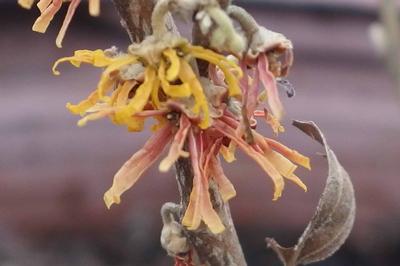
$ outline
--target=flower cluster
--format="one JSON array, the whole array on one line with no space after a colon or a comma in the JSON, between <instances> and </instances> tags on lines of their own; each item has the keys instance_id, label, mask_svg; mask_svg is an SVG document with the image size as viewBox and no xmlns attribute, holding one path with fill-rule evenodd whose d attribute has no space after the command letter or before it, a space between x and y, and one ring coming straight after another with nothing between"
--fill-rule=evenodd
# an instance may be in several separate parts
<instances>
[{"instance_id":1,"label":"flower cluster","mask_svg":"<svg viewBox=\"0 0 400 266\"><path fill-rule=\"evenodd\" d=\"M64 1L62 0L38 0L37 6L40 11L41 15L37 19L33 25L32 30L37 32L44 33L53 19L56 14L61 8ZM61 48L65 34L77 8L82 0L70 0L69 7L63 23L61 28L56 39L56 45ZM94 16L98 16L100 12L100 0L89 0L89 11L90 15ZM27 9L31 9L36 0L18 0L18 4L23 7Z\"/></svg>"},{"instance_id":2,"label":"flower cluster","mask_svg":"<svg viewBox=\"0 0 400 266\"><path fill-rule=\"evenodd\" d=\"M53 72L58 76L57 66L63 62L69 62L77 68L83 63L104 69L96 88L86 99L75 105L68 103L67 107L72 113L83 116L77 125L82 126L89 121L107 117L115 124L125 126L131 131L143 131L145 120L151 117L159 122L152 128L154 133L140 150L129 159L115 175L112 186L103 197L108 208L115 203L120 203L122 194L134 185L146 170L159 159L164 150L168 148L168 155L159 163L159 170L166 173L180 157L190 158L193 171L193 185L189 203L181 223L190 230L196 230L203 221L214 234L222 232L226 228L212 205L209 192L210 182L216 184L223 200L227 201L236 195L234 187L224 173L220 161L221 156L228 162L234 162L236 149L240 149L251 158L271 177L274 187L274 201L282 195L286 178L306 190L306 186L294 173L298 165L310 169L310 163L308 158L276 141L265 137L256 131L257 117L263 116L275 133L283 132L283 128L280 124L283 110L276 84L276 78L286 75L292 61L280 61L281 55L291 54L291 46L285 46L285 42L279 42L275 45L265 45L264 41L270 41L262 30L254 32L247 45L243 46L242 37L234 30L231 18L210 0L212 7L202 4L201 8L193 8L202 14L196 17L203 26L203 31L210 34L214 40L211 46L219 52L225 46L228 56L200 46L193 45L187 40L173 33L157 28L163 26L162 19L168 10L170 0L163 0L158 2L153 14L153 35L146 38L143 42L132 44L126 52L120 52L115 48L91 51L87 50L76 51L73 56L60 59L54 65ZM202 76L197 69L197 60L209 63L208 76ZM236 40L236 44L229 47L229 40Z\"/></svg>"}]
</instances>

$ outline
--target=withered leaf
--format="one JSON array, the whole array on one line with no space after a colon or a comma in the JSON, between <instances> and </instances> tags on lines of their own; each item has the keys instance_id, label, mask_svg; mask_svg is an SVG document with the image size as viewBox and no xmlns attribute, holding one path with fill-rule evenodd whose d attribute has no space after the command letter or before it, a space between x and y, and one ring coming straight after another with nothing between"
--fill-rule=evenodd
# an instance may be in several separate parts
<instances>
[{"instance_id":1,"label":"withered leaf","mask_svg":"<svg viewBox=\"0 0 400 266\"><path fill-rule=\"evenodd\" d=\"M329 147L324 136L314 122L308 122L294 121L293 125L320 143L325 147L329 168L329 174L324 191L318 204L317 209L313 217L295 246L291 248L283 248L273 239L267 238L268 247L272 248L277 254L284 265L289 266L304 265L323 260L335 253L345 241L349 235L352 229L355 217L356 206L353 186L348 174L340 164L335 154Z\"/></svg>"}]
</instances>

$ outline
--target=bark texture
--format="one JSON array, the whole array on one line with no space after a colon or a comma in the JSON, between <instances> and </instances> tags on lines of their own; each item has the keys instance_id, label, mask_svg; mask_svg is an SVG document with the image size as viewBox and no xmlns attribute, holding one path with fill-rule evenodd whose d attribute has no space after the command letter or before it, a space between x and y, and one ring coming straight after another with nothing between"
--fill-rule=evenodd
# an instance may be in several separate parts
<instances>
[{"instance_id":1,"label":"bark texture","mask_svg":"<svg viewBox=\"0 0 400 266\"><path fill-rule=\"evenodd\" d=\"M247 265L236 232L232 219L229 206L223 202L215 185L211 184L210 193L214 208L218 213L226 228L224 232L218 235L212 234L204 224L197 230L185 232L201 263L206 265L219 266L227 265L232 266L243 266ZM127 31L132 42L139 42L152 33L151 26L151 16L154 6L154 2L149 0L112 0L120 16L122 25ZM181 199L181 218L188 205L192 188L193 176L190 160L186 159L180 159L176 164L176 177ZM176 29L171 17L167 22L169 28L172 30ZM220 0L221 6L226 7L230 2L230 0Z\"/></svg>"}]
</instances>

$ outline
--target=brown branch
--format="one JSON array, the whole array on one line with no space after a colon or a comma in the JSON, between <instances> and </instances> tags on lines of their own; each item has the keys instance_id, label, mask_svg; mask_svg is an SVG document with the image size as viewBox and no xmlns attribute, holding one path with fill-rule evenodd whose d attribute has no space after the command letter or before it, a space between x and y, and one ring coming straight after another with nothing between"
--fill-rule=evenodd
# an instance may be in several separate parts
<instances>
[{"instance_id":1,"label":"brown branch","mask_svg":"<svg viewBox=\"0 0 400 266\"><path fill-rule=\"evenodd\" d=\"M214 208L218 213L226 228L223 233L216 235L212 234L204 224L197 230L193 231L186 230L186 234L199 259L202 264L215 266L232 265L243 266L247 265L236 232L232 219L229 206L223 202L215 185L211 184L210 193ZM113 0L115 6L121 18L121 23L127 31L132 42L141 42L147 35L151 34L151 16L154 6L154 2L149 0ZM188 205L192 188L193 178L192 167L189 159L180 159L176 164L178 189L181 197L181 219ZM230 0L220 0L221 6L226 7L230 2ZM170 29L174 29L174 25L172 19L168 22L171 26Z\"/></svg>"}]
</instances>

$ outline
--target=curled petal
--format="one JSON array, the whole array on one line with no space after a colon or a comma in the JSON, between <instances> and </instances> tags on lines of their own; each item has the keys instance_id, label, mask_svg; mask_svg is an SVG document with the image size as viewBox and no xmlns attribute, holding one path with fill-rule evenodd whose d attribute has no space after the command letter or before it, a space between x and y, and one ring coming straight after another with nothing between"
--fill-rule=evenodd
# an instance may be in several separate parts
<instances>
[{"instance_id":1,"label":"curled petal","mask_svg":"<svg viewBox=\"0 0 400 266\"><path fill-rule=\"evenodd\" d=\"M90 64L96 67L105 67L110 65L114 60L110 57L106 56L103 50L98 49L98 50L93 51L89 50L79 50L75 51L73 56L69 57L62 58L56 61L53 66L53 71L54 75L60 75L60 73L57 69L58 65L64 62L70 62L73 66L78 67L80 67L81 63L85 63Z\"/></svg>"},{"instance_id":2,"label":"curled petal","mask_svg":"<svg viewBox=\"0 0 400 266\"><path fill-rule=\"evenodd\" d=\"M137 83L138 82L134 80L130 80L123 83L119 92L117 96L116 97L116 106L125 106L127 103L129 99L129 95L131 91Z\"/></svg>"},{"instance_id":3,"label":"curled petal","mask_svg":"<svg viewBox=\"0 0 400 266\"><path fill-rule=\"evenodd\" d=\"M172 137L172 132L170 124L166 125L152 136L146 143L142 149L141 149L130 158L115 175L112 187L105 193L104 200L107 208L110 208L114 203L119 204L121 195L135 184L141 176L158 158Z\"/></svg>"},{"instance_id":4,"label":"curled petal","mask_svg":"<svg viewBox=\"0 0 400 266\"><path fill-rule=\"evenodd\" d=\"M171 85L168 80L168 74L166 74L166 65L165 61L162 60L159 67L158 72L158 76L160 79L163 90L168 96L175 97L189 97L191 94L191 90L189 85L185 83L180 85ZM180 68L181 67L177 68L179 70L176 74L177 75L181 74L180 73ZM175 74L175 73L173 74L169 74L170 76ZM170 68L171 69L172 65Z\"/></svg>"},{"instance_id":5,"label":"curled petal","mask_svg":"<svg viewBox=\"0 0 400 266\"><path fill-rule=\"evenodd\" d=\"M180 71L180 61L178 56L177 55L176 50L169 48L163 52L163 53L169 61L170 66L169 67L166 74L167 74L167 80L169 81L173 81L177 79Z\"/></svg>"},{"instance_id":6,"label":"curled petal","mask_svg":"<svg viewBox=\"0 0 400 266\"><path fill-rule=\"evenodd\" d=\"M114 83L114 79L117 75L122 67L132 64L137 63L137 57L130 55L125 55L115 58L113 58L112 62L109 64L103 73L98 85L98 89L99 97L103 98L106 92L110 86L110 84Z\"/></svg>"},{"instance_id":7,"label":"curled petal","mask_svg":"<svg viewBox=\"0 0 400 266\"><path fill-rule=\"evenodd\" d=\"M156 77L156 70L150 67L146 69L145 79L144 83L139 86L136 91L134 97L130 100L129 104L121 108L116 112L115 116L117 122L123 124L129 122L134 114L143 110L143 109L149 100L153 87L159 87L159 81Z\"/></svg>"},{"instance_id":8,"label":"curled petal","mask_svg":"<svg viewBox=\"0 0 400 266\"><path fill-rule=\"evenodd\" d=\"M204 60L219 67L225 76L225 80L228 86L229 94L231 96L237 96L241 95L241 92L238 79L240 79L243 75L243 73L239 66L233 61L229 60L223 56L212 51L199 46L192 46L190 47L186 47L186 52L192 55L197 58Z\"/></svg>"}]
</instances>

